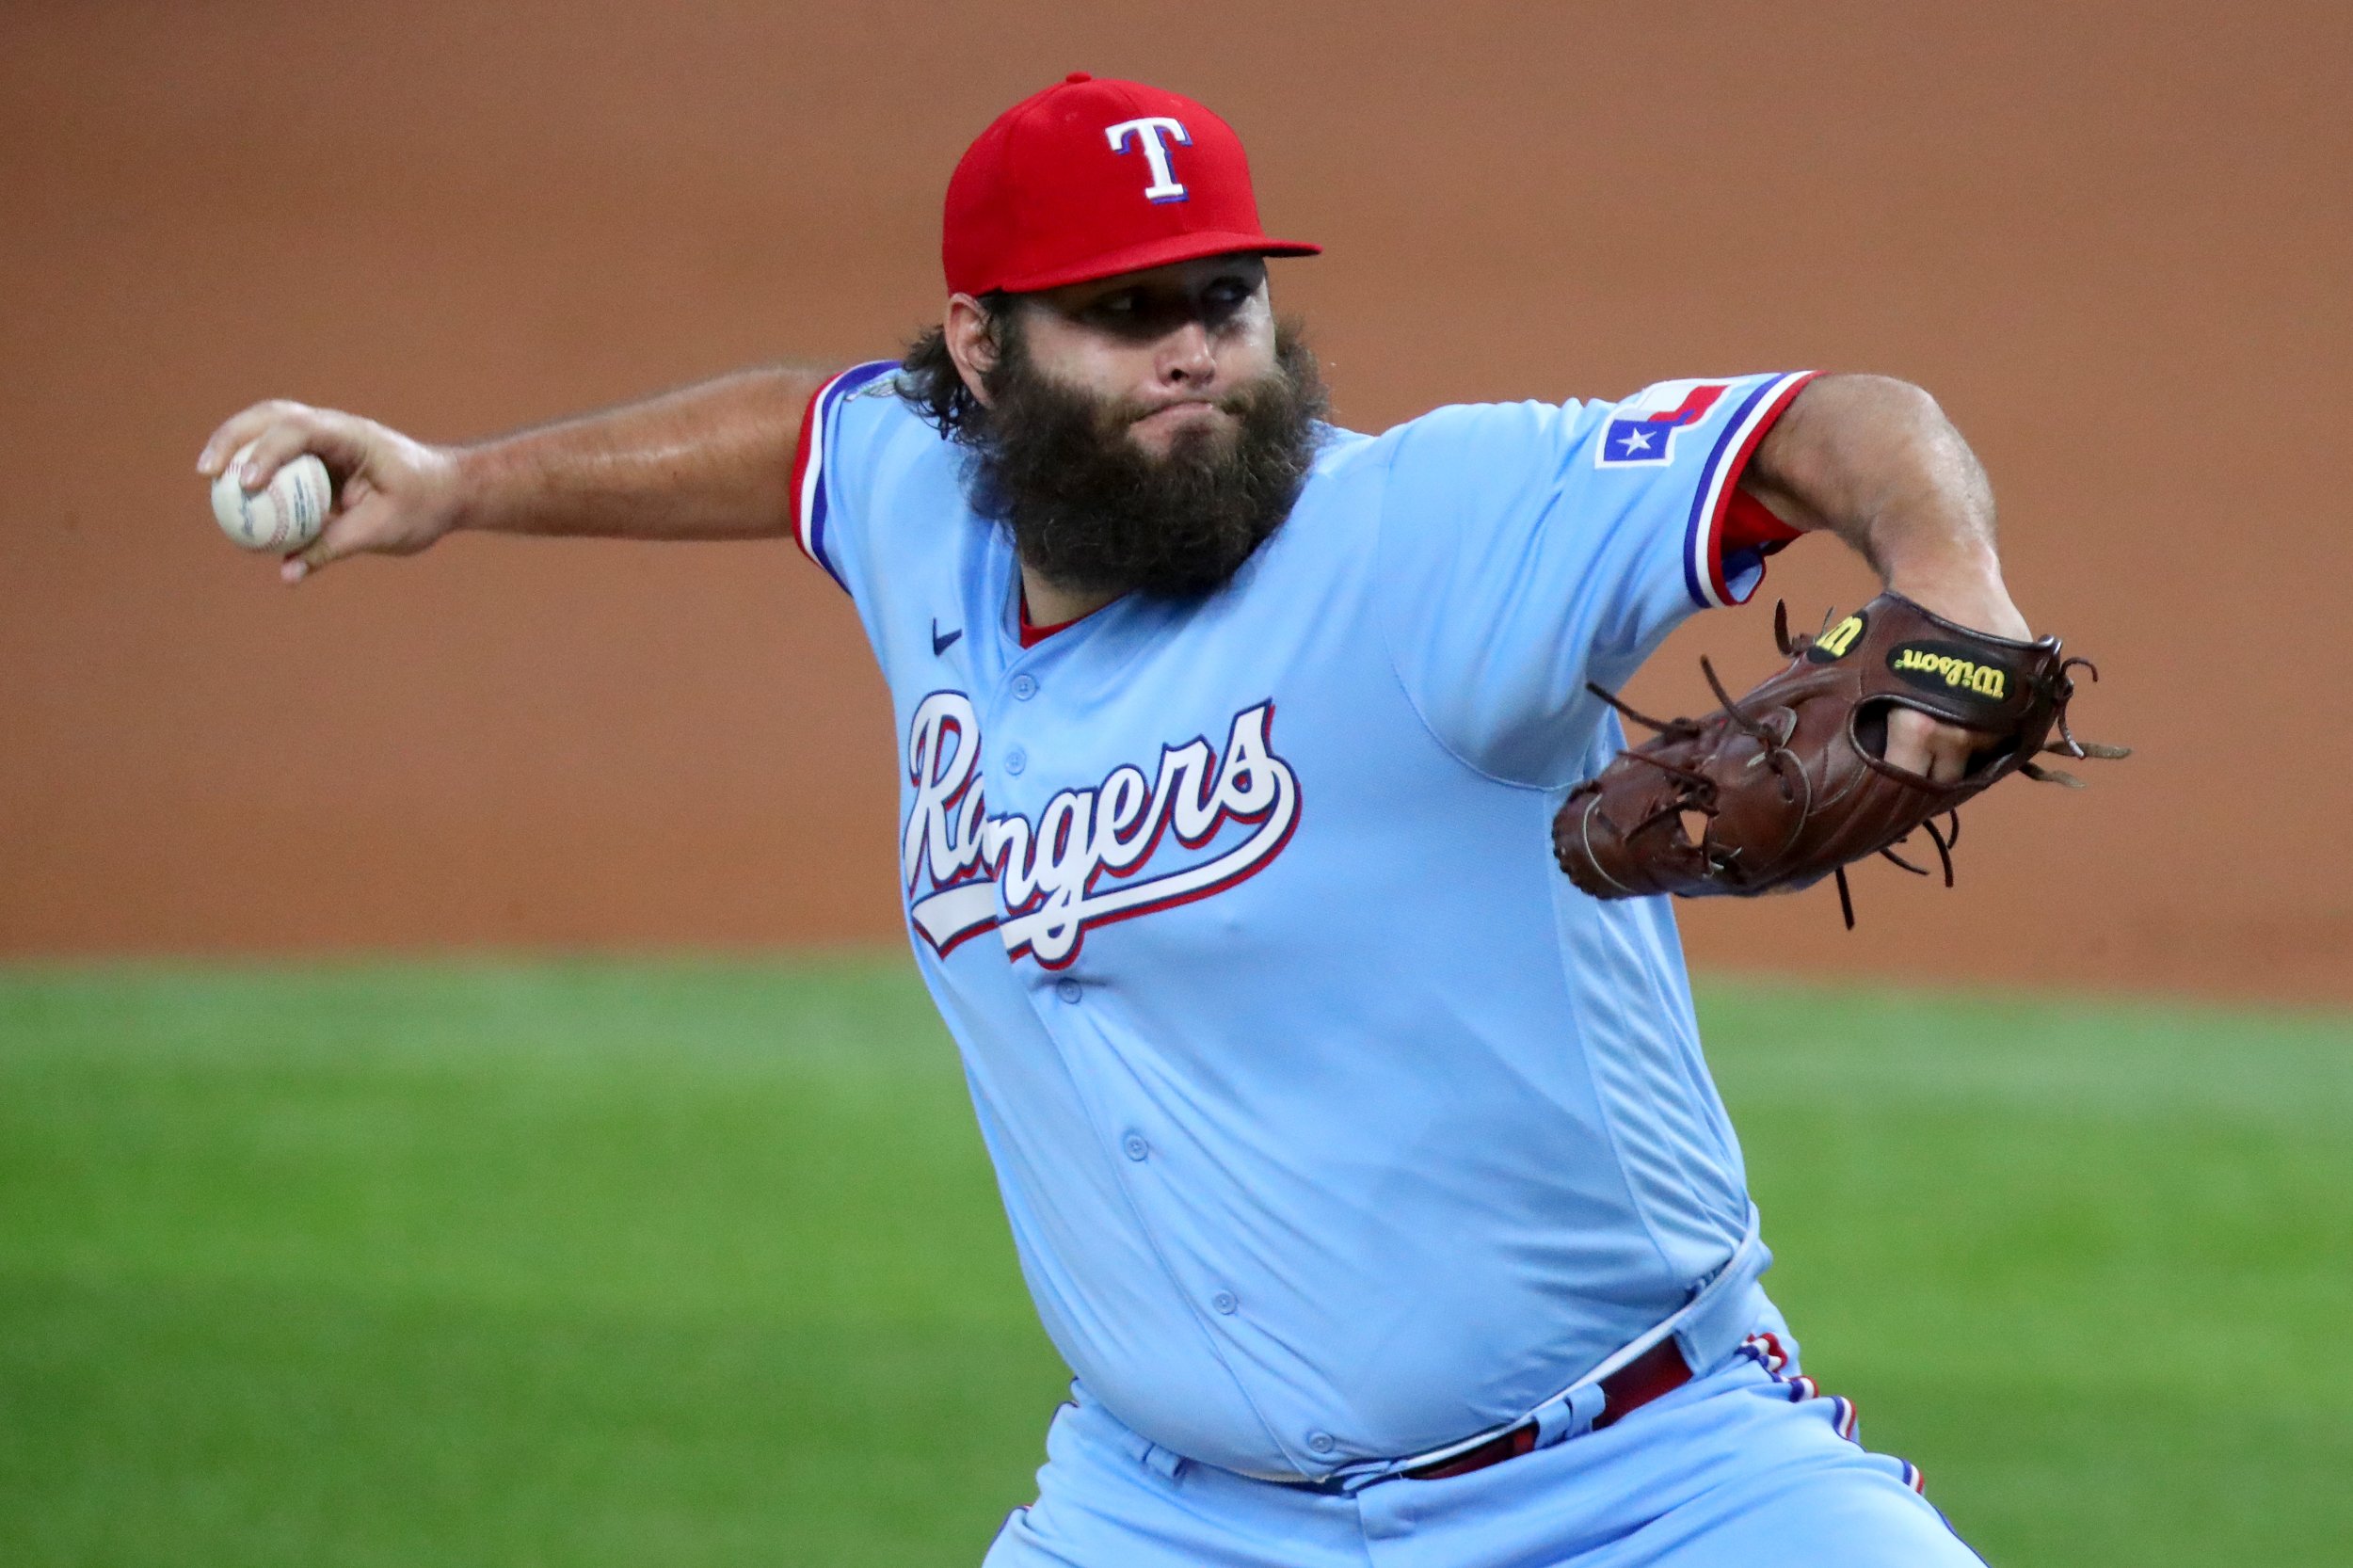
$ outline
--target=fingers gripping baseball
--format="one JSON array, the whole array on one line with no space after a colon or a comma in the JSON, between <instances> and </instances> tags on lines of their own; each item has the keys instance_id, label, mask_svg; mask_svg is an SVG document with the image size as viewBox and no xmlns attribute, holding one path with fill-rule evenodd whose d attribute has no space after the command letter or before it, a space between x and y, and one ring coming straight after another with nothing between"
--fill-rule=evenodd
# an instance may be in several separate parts
<instances>
[{"instance_id":1,"label":"fingers gripping baseball","mask_svg":"<svg viewBox=\"0 0 2353 1568\"><path fill-rule=\"evenodd\" d=\"M226 420L207 441L197 463L200 473L216 477L240 451L245 455L235 479L248 492L264 488L281 466L307 453L323 460L334 481L334 502L320 536L283 562L280 575L291 584L344 556L360 553L411 554L425 549L455 525L457 499L452 455L420 443L384 425L349 414L281 400L257 404Z\"/></svg>"}]
</instances>

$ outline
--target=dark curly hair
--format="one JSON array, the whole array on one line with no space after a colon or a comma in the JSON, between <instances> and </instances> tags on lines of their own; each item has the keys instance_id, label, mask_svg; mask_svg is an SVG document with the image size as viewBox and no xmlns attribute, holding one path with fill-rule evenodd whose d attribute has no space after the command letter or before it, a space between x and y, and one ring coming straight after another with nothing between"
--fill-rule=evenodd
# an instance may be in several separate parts
<instances>
[{"instance_id":1,"label":"dark curly hair","mask_svg":"<svg viewBox=\"0 0 2353 1568\"><path fill-rule=\"evenodd\" d=\"M977 439L987 411L964 382L945 342L944 328L936 324L919 332L906 348L900 366L899 394L919 415L949 438L968 442ZM1012 296L1001 290L980 296L989 342L1001 347L1004 335L1017 330L1017 314Z\"/></svg>"}]
</instances>

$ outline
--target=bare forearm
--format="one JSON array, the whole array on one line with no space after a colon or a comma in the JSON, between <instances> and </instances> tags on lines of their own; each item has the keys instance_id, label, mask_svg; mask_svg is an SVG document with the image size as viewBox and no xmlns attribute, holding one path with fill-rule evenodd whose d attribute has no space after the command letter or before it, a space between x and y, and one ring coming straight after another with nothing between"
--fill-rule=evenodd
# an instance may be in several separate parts
<instances>
[{"instance_id":1,"label":"bare forearm","mask_svg":"<svg viewBox=\"0 0 2353 1568\"><path fill-rule=\"evenodd\" d=\"M458 528L498 533L676 540L755 538L789 531L791 471L800 418L822 376L798 370L762 369L738 373L642 402L454 449Z\"/></svg>"},{"instance_id":2,"label":"bare forearm","mask_svg":"<svg viewBox=\"0 0 2353 1568\"><path fill-rule=\"evenodd\" d=\"M281 577L292 584L349 555L415 555L459 528L494 532L664 540L760 538L788 532L791 526L791 473L801 417L822 376L799 370L765 369L739 373L632 405L464 446L431 446L362 416L281 400L257 402L216 428L198 458L198 472L210 480L234 465L248 492L265 487L278 467L307 452L322 458L334 479L334 501L322 534L280 564Z\"/></svg>"},{"instance_id":3,"label":"bare forearm","mask_svg":"<svg viewBox=\"0 0 2353 1568\"><path fill-rule=\"evenodd\" d=\"M2001 634L2025 635L2025 628L2004 585L1996 546L1993 495L1983 467L1929 393L1901 381L1868 375L1820 377L1799 394L1756 452L1743 482L1792 526L1835 534L1865 557L1890 587L1957 620Z\"/></svg>"}]
</instances>

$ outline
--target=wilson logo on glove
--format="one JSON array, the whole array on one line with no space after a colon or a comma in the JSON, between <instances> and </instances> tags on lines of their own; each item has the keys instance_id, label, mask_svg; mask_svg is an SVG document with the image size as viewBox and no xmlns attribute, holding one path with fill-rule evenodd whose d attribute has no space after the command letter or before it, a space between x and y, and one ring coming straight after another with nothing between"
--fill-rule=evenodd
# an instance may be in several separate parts
<instances>
[{"instance_id":1,"label":"wilson logo on glove","mask_svg":"<svg viewBox=\"0 0 2353 1568\"><path fill-rule=\"evenodd\" d=\"M1818 664L1834 662L1845 655L1863 633L1866 624L1864 616L1859 613L1847 616L1815 641L1806 655L1810 662Z\"/></svg>"},{"instance_id":2,"label":"wilson logo on glove","mask_svg":"<svg viewBox=\"0 0 2353 1568\"><path fill-rule=\"evenodd\" d=\"M1967 690L1977 696L1999 701L2005 697L2006 675L2002 666L1977 662L1967 656L1974 650L1932 643L1899 646L1889 656L1889 669L1913 684L1930 690Z\"/></svg>"}]
</instances>

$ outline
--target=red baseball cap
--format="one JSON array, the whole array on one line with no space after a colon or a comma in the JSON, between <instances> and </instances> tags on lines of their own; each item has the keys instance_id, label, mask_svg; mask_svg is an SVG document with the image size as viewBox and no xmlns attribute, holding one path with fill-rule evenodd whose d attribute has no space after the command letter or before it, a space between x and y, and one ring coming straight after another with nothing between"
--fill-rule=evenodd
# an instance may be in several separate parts
<instances>
[{"instance_id":1,"label":"red baseball cap","mask_svg":"<svg viewBox=\"0 0 2353 1568\"><path fill-rule=\"evenodd\" d=\"M1096 79L1081 71L1001 114L968 149L950 180L945 205L942 260L949 291L978 296L996 290L1029 292L1219 254L1312 255L1321 246L1270 238L1261 228L1242 144L1227 122L1191 99L1137 83Z\"/></svg>"}]
</instances>

